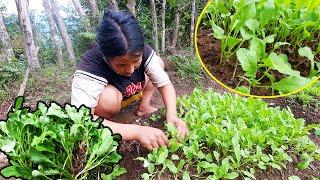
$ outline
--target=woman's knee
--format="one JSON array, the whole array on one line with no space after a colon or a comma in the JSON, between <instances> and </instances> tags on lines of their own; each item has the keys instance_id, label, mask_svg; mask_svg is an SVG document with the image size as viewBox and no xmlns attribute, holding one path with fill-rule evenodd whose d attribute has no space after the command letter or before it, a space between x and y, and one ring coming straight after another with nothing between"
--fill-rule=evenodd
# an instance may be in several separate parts
<instances>
[{"instance_id":1,"label":"woman's knee","mask_svg":"<svg viewBox=\"0 0 320 180\"><path fill-rule=\"evenodd\" d=\"M118 113L120 110L121 109L122 95L118 89L111 85L107 85L102 92L99 97L99 99L97 105L95 109L95 114L104 118L109 118Z\"/></svg>"}]
</instances>

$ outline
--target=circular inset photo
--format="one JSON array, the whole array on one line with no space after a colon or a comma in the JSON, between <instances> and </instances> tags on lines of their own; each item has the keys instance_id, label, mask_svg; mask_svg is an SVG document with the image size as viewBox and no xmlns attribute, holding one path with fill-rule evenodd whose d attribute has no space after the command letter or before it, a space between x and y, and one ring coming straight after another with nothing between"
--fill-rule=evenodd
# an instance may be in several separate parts
<instances>
[{"instance_id":1,"label":"circular inset photo","mask_svg":"<svg viewBox=\"0 0 320 180\"><path fill-rule=\"evenodd\" d=\"M238 93L258 97L278 97L287 95L298 92L311 83L316 82L320 74L320 1L308 0L303 1L295 0L288 1L280 0L215 0L208 3L202 12L198 21L196 31L196 50L199 58L202 64L211 77L227 88Z\"/></svg>"}]
</instances>

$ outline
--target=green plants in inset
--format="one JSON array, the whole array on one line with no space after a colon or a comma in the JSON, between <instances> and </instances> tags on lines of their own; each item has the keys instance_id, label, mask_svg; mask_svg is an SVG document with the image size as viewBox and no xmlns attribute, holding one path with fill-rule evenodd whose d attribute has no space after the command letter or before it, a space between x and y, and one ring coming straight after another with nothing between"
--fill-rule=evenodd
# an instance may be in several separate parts
<instances>
[{"instance_id":1,"label":"green plants in inset","mask_svg":"<svg viewBox=\"0 0 320 180\"><path fill-rule=\"evenodd\" d=\"M252 88L264 88L270 91L269 95L286 94L297 90L305 86L318 76L320 75L319 41L320 37L320 1L308 0L303 1L299 0L264 0L260 1L256 0L215 0L210 3L205 10L202 23L206 26L212 29L212 38L219 40L220 54L220 58L217 65L224 66L232 61L234 64L234 71L231 79L237 78L238 82L231 85L237 90L248 94L252 93ZM235 63L231 60L236 59ZM254 92L258 95L260 93Z\"/></svg>"},{"instance_id":2,"label":"green plants in inset","mask_svg":"<svg viewBox=\"0 0 320 180\"><path fill-rule=\"evenodd\" d=\"M210 90L205 92L197 89L191 95L182 97L178 100L179 108L179 116L187 122L190 131L190 135L188 139L183 140L178 137L175 129L172 124L167 124L167 130L170 135L171 148L163 147L153 151L145 157L140 157L137 159L143 161L143 166L149 171L141 176L144 179L150 179L161 176L164 172L170 172L171 176L176 179L189 179L192 177L196 179L203 179L207 177L210 179L233 179L239 177L247 179L254 178L255 171L259 169L265 170L269 167L281 170L286 167L286 163L291 162L293 155L300 160L296 167L301 169L305 169L315 160L320 160L320 150L316 144L308 137L310 130L319 128L319 125L313 124L306 126L303 119L295 119L289 108L285 109L281 109L278 107L268 107L268 104L264 101L252 98L242 98L228 94L220 95Z\"/></svg>"}]
</instances>

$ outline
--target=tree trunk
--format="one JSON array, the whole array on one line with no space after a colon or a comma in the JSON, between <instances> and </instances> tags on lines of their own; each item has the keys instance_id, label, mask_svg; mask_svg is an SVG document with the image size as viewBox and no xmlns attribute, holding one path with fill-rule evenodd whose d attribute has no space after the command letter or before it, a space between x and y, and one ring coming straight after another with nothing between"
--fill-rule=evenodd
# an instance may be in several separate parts
<instances>
[{"instance_id":1,"label":"tree trunk","mask_svg":"<svg viewBox=\"0 0 320 180\"><path fill-rule=\"evenodd\" d=\"M135 7L136 5L136 1L134 0L127 0L126 6L133 15L136 16L136 11Z\"/></svg>"},{"instance_id":2,"label":"tree trunk","mask_svg":"<svg viewBox=\"0 0 320 180\"><path fill-rule=\"evenodd\" d=\"M71 39L70 38L68 33L64 22L61 16L60 15L59 10L57 6L58 4L56 0L51 0L52 13L53 15L54 21L55 21L62 36L63 41L66 46L68 57L69 62L74 62L75 59L74 52Z\"/></svg>"},{"instance_id":3,"label":"tree trunk","mask_svg":"<svg viewBox=\"0 0 320 180\"><path fill-rule=\"evenodd\" d=\"M79 0L72 0L73 3L78 14L83 25L86 32L90 32L89 23L90 22L86 22L86 16L84 11Z\"/></svg>"},{"instance_id":4,"label":"tree trunk","mask_svg":"<svg viewBox=\"0 0 320 180\"><path fill-rule=\"evenodd\" d=\"M60 66L58 67L62 67L64 66L63 59L61 44L62 44L57 32L56 26L54 22L52 13L50 4L48 0L43 0L43 4L48 20L50 26L50 30L53 42L54 42L55 49L57 61L57 64Z\"/></svg>"},{"instance_id":5,"label":"tree trunk","mask_svg":"<svg viewBox=\"0 0 320 180\"><path fill-rule=\"evenodd\" d=\"M194 39L195 25L195 21L196 5L196 0L192 0L191 9L192 9L191 12L191 19L190 34L190 46L193 51L194 43Z\"/></svg>"},{"instance_id":6,"label":"tree trunk","mask_svg":"<svg viewBox=\"0 0 320 180\"><path fill-rule=\"evenodd\" d=\"M155 1L154 0L150 0L151 12L152 20L152 24L153 28L152 33L154 43L154 47L157 54L159 54L158 39L157 24L157 17L155 5Z\"/></svg>"},{"instance_id":7,"label":"tree trunk","mask_svg":"<svg viewBox=\"0 0 320 180\"><path fill-rule=\"evenodd\" d=\"M93 16L93 20L94 18L96 22L98 22L98 18L99 12L97 5L96 0L88 0L88 3L90 7L92 18Z\"/></svg>"},{"instance_id":8,"label":"tree trunk","mask_svg":"<svg viewBox=\"0 0 320 180\"><path fill-rule=\"evenodd\" d=\"M116 10L114 11L119 11L119 9L118 5L117 0L110 0L109 3L110 8Z\"/></svg>"},{"instance_id":9,"label":"tree trunk","mask_svg":"<svg viewBox=\"0 0 320 180\"><path fill-rule=\"evenodd\" d=\"M17 96L22 96L24 95L27 84L27 82L30 72L30 66L28 66L26 70L26 72L24 76L24 78L21 84L20 85L20 86Z\"/></svg>"},{"instance_id":10,"label":"tree trunk","mask_svg":"<svg viewBox=\"0 0 320 180\"><path fill-rule=\"evenodd\" d=\"M13 49L10 42L10 38L7 30L4 23L2 14L0 12L0 34L1 42L3 45L3 50L0 50L5 54L2 54L5 60L10 61L11 59L14 55ZM1 57L0 61L3 60Z\"/></svg>"},{"instance_id":11,"label":"tree trunk","mask_svg":"<svg viewBox=\"0 0 320 180\"><path fill-rule=\"evenodd\" d=\"M29 15L28 10L28 0L15 0L17 8L18 16L19 16L19 20L23 35L24 40L25 52L28 59L28 63L30 67L30 71L34 70L35 68L39 68L40 66L38 58L38 53L35 44L33 36L31 24Z\"/></svg>"},{"instance_id":12,"label":"tree trunk","mask_svg":"<svg viewBox=\"0 0 320 180\"><path fill-rule=\"evenodd\" d=\"M85 15L84 11L79 0L72 0L73 3L77 12L81 19L82 19L86 16Z\"/></svg>"},{"instance_id":13,"label":"tree trunk","mask_svg":"<svg viewBox=\"0 0 320 180\"><path fill-rule=\"evenodd\" d=\"M178 9L177 7L177 9L174 16L174 25L173 34L172 43L172 47L175 48L177 43L179 32L180 15L180 13Z\"/></svg>"},{"instance_id":14,"label":"tree trunk","mask_svg":"<svg viewBox=\"0 0 320 180\"><path fill-rule=\"evenodd\" d=\"M162 11L161 15L162 19L162 36L161 40L162 40L161 46L161 50L164 54L166 49L165 44L165 20L166 4L166 0L163 0L162 5Z\"/></svg>"}]
</instances>

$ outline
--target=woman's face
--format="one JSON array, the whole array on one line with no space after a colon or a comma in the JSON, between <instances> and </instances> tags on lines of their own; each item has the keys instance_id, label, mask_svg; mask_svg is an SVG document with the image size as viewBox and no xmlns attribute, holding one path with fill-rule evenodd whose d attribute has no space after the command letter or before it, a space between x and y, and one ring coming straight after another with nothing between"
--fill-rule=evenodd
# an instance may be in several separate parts
<instances>
[{"instance_id":1,"label":"woman's face","mask_svg":"<svg viewBox=\"0 0 320 180\"><path fill-rule=\"evenodd\" d=\"M140 53L132 53L121 56L117 56L112 58L110 58L109 63L111 67L114 71L120 75L127 76L131 76L135 70L139 68L141 64L142 60L142 53L138 52Z\"/></svg>"}]
</instances>

